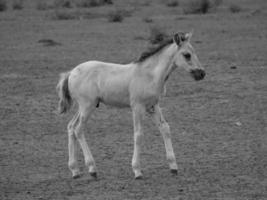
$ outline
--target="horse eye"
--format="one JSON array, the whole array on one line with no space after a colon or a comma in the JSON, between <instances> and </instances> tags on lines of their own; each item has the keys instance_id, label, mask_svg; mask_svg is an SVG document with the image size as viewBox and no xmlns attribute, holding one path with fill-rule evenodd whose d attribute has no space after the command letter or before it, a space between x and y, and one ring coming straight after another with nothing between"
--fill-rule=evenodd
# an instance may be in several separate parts
<instances>
[{"instance_id":1,"label":"horse eye","mask_svg":"<svg viewBox=\"0 0 267 200\"><path fill-rule=\"evenodd\" d=\"M188 62L191 58L191 54L189 53L184 53L183 55Z\"/></svg>"}]
</instances>

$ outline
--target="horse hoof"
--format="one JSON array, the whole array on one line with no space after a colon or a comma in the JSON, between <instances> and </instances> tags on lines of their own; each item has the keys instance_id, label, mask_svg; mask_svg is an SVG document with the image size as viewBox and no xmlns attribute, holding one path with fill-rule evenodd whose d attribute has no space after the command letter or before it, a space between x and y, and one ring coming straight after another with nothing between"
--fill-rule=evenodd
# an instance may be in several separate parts
<instances>
[{"instance_id":1,"label":"horse hoof","mask_svg":"<svg viewBox=\"0 0 267 200\"><path fill-rule=\"evenodd\" d=\"M176 169L171 169L170 171L172 174L177 175L178 174L178 170Z\"/></svg>"},{"instance_id":2,"label":"horse hoof","mask_svg":"<svg viewBox=\"0 0 267 200\"><path fill-rule=\"evenodd\" d=\"M143 178L143 176L141 175L137 176L136 175L135 180L142 180Z\"/></svg>"},{"instance_id":3,"label":"horse hoof","mask_svg":"<svg viewBox=\"0 0 267 200\"><path fill-rule=\"evenodd\" d=\"M95 172L90 172L90 174L93 178L97 179L97 173Z\"/></svg>"},{"instance_id":4,"label":"horse hoof","mask_svg":"<svg viewBox=\"0 0 267 200\"><path fill-rule=\"evenodd\" d=\"M77 179L81 177L82 175L83 174L79 173L72 176L73 179Z\"/></svg>"}]
</instances>

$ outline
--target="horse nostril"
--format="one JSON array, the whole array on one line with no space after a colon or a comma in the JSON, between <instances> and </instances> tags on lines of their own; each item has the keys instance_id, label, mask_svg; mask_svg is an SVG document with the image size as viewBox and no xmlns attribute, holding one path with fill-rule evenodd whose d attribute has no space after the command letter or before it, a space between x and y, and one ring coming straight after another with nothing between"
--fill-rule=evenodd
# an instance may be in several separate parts
<instances>
[{"instance_id":1,"label":"horse nostril","mask_svg":"<svg viewBox=\"0 0 267 200\"><path fill-rule=\"evenodd\" d=\"M198 80L202 80L205 76L206 74L204 70L200 69L196 69L191 71L191 75L192 75L194 79L198 81Z\"/></svg>"},{"instance_id":2,"label":"horse nostril","mask_svg":"<svg viewBox=\"0 0 267 200\"><path fill-rule=\"evenodd\" d=\"M201 74L202 80L204 78L206 74L204 70L201 70Z\"/></svg>"}]
</instances>

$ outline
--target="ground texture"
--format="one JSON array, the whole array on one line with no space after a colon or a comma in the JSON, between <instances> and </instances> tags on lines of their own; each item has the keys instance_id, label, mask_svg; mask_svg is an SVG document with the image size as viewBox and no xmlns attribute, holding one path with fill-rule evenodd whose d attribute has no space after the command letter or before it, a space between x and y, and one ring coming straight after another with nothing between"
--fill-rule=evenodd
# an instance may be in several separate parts
<instances>
[{"instance_id":1,"label":"ground texture","mask_svg":"<svg viewBox=\"0 0 267 200\"><path fill-rule=\"evenodd\" d=\"M181 199L260 200L267 199L267 22L266 1L253 1L245 0L233 1L243 8L239 13L231 13L227 8L227 1L218 9L204 15L183 15L180 7L168 7L162 2L139 3L114 0L115 5L87 9L91 14L91 19L56 20L50 17L54 10L38 11L33 7L33 1L29 1L23 10L15 11L8 10L0 13L0 174L0 199L7 200L55 199L59 200L64 199L76 200L83 199ZM69 70L79 63L92 59L120 63L126 63L136 59L147 46L150 26L161 26L169 34L179 31L195 29L192 43L207 73L206 79L200 82L194 82L187 73L180 68L172 74L168 84L167 95L161 102L164 114L171 127L173 143L179 168L178 175L174 176L169 172L165 157L164 145L161 136L148 118L145 127L145 138L141 160L144 174L144 180L134 180L130 163L133 150L133 130L130 110L118 110L101 105L88 124L88 133L86 137L96 161L99 172L98 180L92 180L88 174L81 155L79 161L84 174L82 178L73 180L67 166L67 139L66 126L74 111L62 117L56 114L58 97L55 91L55 86L60 72ZM116 6L128 10L129 15L120 23L110 23L104 15ZM48 42L39 42L48 39L56 42L52 44Z\"/></svg>"}]
</instances>

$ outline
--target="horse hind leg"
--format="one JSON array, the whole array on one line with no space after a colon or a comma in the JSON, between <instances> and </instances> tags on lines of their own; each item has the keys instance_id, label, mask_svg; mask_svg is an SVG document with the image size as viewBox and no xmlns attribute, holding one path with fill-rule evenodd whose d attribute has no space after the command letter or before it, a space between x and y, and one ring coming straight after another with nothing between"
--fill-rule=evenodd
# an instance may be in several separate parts
<instances>
[{"instance_id":1,"label":"horse hind leg","mask_svg":"<svg viewBox=\"0 0 267 200\"><path fill-rule=\"evenodd\" d=\"M84 134L86 126L86 123L89 117L92 113L95 108L95 104L89 103L88 102L86 106L79 106L79 115L78 119L79 121L76 128L75 129L75 135L80 145L83 152L85 163L86 166L88 167L90 175L94 177L95 179L97 176L97 172L95 162L93 156L89 147L86 141Z\"/></svg>"},{"instance_id":2,"label":"horse hind leg","mask_svg":"<svg viewBox=\"0 0 267 200\"><path fill-rule=\"evenodd\" d=\"M72 173L72 177L75 178L81 177L79 176L81 175L80 170L78 164L78 143L75 134L74 128L77 123L79 115L79 113L77 112L69 123L68 126L68 143L69 159L68 164L69 168Z\"/></svg>"}]
</instances>

